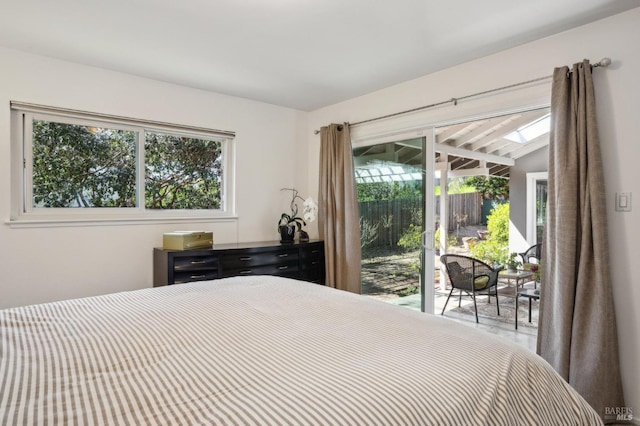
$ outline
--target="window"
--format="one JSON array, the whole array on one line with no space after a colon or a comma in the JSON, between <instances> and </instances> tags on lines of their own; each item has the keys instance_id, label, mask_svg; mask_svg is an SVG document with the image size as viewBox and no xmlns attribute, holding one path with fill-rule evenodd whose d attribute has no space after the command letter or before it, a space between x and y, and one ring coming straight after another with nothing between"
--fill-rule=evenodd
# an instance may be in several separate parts
<instances>
[{"instance_id":1,"label":"window","mask_svg":"<svg viewBox=\"0 0 640 426\"><path fill-rule=\"evenodd\" d=\"M66 123L55 121L34 118L27 115L29 121L25 126L25 144L31 144L31 158L25 158L23 162L26 171L30 169L31 184L24 191L30 196L26 200L32 209L63 208L120 207L136 207L136 143L137 135L135 131Z\"/></svg>"},{"instance_id":2,"label":"window","mask_svg":"<svg viewBox=\"0 0 640 426\"><path fill-rule=\"evenodd\" d=\"M542 242L546 216L548 182L548 172L526 173L527 185L527 242L531 245Z\"/></svg>"},{"instance_id":3,"label":"window","mask_svg":"<svg viewBox=\"0 0 640 426\"><path fill-rule=\"evenodd\" d=\"M208 209L219 210L222 206L221 192L222 182L222 142L215 140L187 137L155 132L145 132L145 208L150 209Z\"/></svg>"},{"instance_id":4,"label":"window","mask_svg":"<svg viewBox=\"0 0 640 426\"><path fill-rule=\"evenodd\" d=\"M14 156L12 221L132 220L141 219L148 220L210 218L230 217L234 214L233 191L233 133L152 122L16 103L12 103L12 136L14 140Z\"/></svg>"}]
</instances>

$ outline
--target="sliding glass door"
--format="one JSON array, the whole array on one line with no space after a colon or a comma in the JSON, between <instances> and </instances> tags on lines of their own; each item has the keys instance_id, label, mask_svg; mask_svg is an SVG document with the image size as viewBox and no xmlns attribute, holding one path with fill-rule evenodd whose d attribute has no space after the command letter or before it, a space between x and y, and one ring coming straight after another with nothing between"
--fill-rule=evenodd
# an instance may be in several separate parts
<instances>
[{"instance_id":1,"label":"sliding glass door","mask_svg":"<svg viewBox=\"0 0 640 426\"><path fill-rule=\"evenodd\" d=\"M424 196L433 193L433 171L429 174L427 164L433 164L433 149L428 137L419 137L363 146L355 146L353 152L359 204L362 254L361 289L362 294L421 311L431 312L433 308L433 239L433 223L434 211L433 196Z\"/></svg>"}]
</instances>

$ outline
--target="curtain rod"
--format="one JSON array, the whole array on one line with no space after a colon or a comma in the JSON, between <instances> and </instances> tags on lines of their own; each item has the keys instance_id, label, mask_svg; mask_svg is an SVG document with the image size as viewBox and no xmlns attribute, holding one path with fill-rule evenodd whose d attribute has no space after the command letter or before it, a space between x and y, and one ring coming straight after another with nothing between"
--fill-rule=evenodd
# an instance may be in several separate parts
<instances>
[{"instance_id":1,"label":"curtain rod","mask_svg":"<svg viewBox=\"0 0 640 426\"><path fill-rule=\"evenodd\" d=\"M350 124L351 127L371 122L393 117L423 110L450 103L457 105L458 101L508 89L552 78L554 76L550 75L548 76L542 77L506 86L501 87L456 98L452 98L448 100L414 108L369 119L356 122ZM596 63L592 64L592 67L608 67L611 63L611 58L604 58ZM314 130L314 134L319 134L321 130Z\"/></svg>"}]
</instances>

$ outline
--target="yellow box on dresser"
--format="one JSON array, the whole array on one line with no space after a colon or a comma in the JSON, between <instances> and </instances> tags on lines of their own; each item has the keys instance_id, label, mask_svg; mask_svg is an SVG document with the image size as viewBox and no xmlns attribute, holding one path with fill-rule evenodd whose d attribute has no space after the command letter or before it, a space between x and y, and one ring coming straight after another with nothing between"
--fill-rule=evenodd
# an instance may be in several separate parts
<instances>
[{"instance_id":1,"label":"yellow box on dresser","mask_svg":"<svg viewBox=\"0 0 640 426\"><path fill-rule=\"evenodd\" d=\"M213 245L213 236L212 232L192 231L173 231L175 232L163 233L163 249L183 250L200 249L211 249Z\"/></svg>"}]
</instances>

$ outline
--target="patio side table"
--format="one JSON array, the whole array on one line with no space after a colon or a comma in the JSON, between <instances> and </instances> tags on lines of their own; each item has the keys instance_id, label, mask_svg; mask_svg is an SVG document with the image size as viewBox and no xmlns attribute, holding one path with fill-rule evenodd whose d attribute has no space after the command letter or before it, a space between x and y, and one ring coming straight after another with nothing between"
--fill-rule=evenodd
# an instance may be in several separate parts
<instances>
[{"instance_id":1,"label":"patio side table","mask_svg":"<svg viewBox=\"0 0 640 426\"><path fill-rule=\"evenodd\" d=\"M502 270L499 275L499 279L510 287L515 285L515 291L513 294L517 295L519 288L523 287L525 283L533 280L534 273L532 271L522 270L513 271L507 270Z\"/></svg>"},{"instance_id":2,"label":"patio side table","mask_svg":"<svg viewBox=\"0 0 640 426\"><path fill-rule=\"evenodd\" d=\"M517 292L515 300L515 329L518 330L518 301L520 297L525 297L529 299L528 316L528 320L530 324L532 321L532 300L539 300L540 298L539 290L529 289Z\"/></svg>"}]
</instances>

